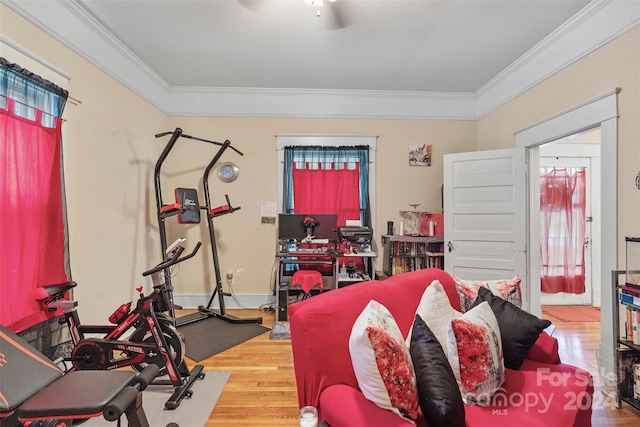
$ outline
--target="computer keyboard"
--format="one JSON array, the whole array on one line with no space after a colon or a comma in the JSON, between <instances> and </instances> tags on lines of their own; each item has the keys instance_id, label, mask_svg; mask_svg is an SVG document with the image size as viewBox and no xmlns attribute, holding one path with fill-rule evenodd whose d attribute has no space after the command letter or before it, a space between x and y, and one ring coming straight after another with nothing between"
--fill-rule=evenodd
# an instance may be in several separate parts
<instances>
[{"instance_id":1,"label":"computer keyboard","mask_svg":"<svg viewBox=\"0 0 640 427\"><path fill-rule=\"evenodd\" d=\"M292 256L299 255L303 255L326 254L326 250L321 248L299 248L295 250L291 250L287 251L287 254Z\"/></svg>"}]
</instances>

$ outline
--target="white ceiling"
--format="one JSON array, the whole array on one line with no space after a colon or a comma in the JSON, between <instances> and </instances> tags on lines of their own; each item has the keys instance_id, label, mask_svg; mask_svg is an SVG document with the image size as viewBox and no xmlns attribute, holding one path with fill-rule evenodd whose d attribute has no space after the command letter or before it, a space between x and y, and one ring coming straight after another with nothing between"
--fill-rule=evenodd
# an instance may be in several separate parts
<instances>
[{"instance_id":1,"label":"white ceiling","mask_svg":"<svg viewBox=\"0 0 640 427\"><path fill-rule=\"evenodd\" d=\"M586 5L588 0L529 1L525 0L338 0L333 3L325 0L319 18L316 9L301 0L132 0L77 0L81 5L131 51L171 86L375 90L457 92L474 92L546 37Z\"/></svg>"},{"instance_id":2,"label":"white ceiling","mask_svg":"<svg viewBox=\"0 0 640 427\"><path fill-rule=\"evenodd\" d=\"M167 114L175 116L394 118L474 120L480 118L567 66L640 25L640 0L349 0L325 1L318 18L315 9L303 0L0 0L5 4ZM72 80L62 64L55 60L58 72ZM0 28L0 41L19 48L17 44L3 36Z\"/></svg>"}]
</instances>

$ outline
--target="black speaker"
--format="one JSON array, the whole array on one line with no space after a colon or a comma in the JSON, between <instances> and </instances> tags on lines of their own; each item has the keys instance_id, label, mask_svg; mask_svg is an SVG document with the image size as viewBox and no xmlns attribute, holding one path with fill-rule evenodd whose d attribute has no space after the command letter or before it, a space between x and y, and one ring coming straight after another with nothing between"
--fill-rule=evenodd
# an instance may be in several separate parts
<instances>
[{"instance_id":1,"label":"black speaker","mask_svg":"<svg viewBox=\"0 0 640 427\"><path fill-rule=\"evenodd\" d=\"M277 295L277 300L276 321L288 321L288 289L289 287L287 283L281 283L278 290Z\"/></svg>"}]
</instances>

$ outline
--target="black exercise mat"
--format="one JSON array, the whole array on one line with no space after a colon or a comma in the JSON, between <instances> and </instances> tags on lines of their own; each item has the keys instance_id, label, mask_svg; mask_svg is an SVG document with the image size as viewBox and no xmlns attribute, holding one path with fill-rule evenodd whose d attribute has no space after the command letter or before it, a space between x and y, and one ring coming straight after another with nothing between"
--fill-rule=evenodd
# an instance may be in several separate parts
<instances>
[{"instance_id":1,"label":"black exercise mat","mask_svg":"<svg viewBox=\"0 0 640 427\"><path fill-rule=\"evenodd\" d=\"M270 329L256 323L232 323L216 317L210 317L203 320L183 325L178 327L179 331L184 335L186 348L186 356L196 362L199 362L205 359L244 342L270 330Z\"/></svg>"}]
</instances>

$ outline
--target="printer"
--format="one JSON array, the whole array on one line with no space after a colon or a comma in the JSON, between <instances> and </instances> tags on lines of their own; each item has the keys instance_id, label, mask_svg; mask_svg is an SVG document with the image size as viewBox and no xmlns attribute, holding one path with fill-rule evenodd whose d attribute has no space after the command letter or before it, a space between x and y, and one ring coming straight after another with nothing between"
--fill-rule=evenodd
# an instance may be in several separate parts
<instances>
[{"instance_id":1,"label":"printer","mask_svg":"<svg viewBox=\"0 0 640 427\"><path fill-rule=\"evenodd\" d=\"M338 235L341 241L346 240L349 242L356 244L370 244L373 238L373 229L370 227L338 227Z\"/></svg>"}]
</instances>

